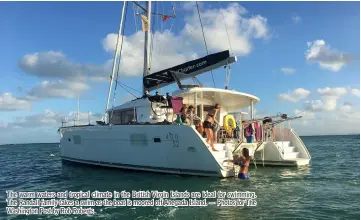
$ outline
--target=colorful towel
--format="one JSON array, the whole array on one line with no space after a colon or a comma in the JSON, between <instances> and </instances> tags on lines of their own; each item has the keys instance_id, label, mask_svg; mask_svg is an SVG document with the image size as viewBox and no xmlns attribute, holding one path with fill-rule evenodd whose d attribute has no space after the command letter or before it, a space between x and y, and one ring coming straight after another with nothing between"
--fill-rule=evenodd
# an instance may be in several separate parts
<instances>
[{"instance_id":1,"label":"colorful towel","mask_svg":"<svg viewBox=\"0 0 361 220\"><path fill-rule=\"evenodd\" d=\"M256 133L255 131L256 141L259 142L262 140L262 128L263 127L260 126L256 127Z\"/></svg>"}]
</instances>

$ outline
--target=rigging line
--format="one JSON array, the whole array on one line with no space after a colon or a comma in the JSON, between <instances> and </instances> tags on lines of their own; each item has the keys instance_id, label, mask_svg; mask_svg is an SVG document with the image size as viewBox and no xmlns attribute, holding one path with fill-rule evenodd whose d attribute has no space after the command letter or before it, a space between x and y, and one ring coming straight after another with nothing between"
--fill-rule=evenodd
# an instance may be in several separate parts
<instances>
[{"instance_id":1,"label":"rigging line","mask_svg":"<svg viewBox=\"0 0 361 220\"><path fill-rule=\"evenodd\" d=\"M126 24L127 15L128 7L128 2L125 1L124 4L127 4L125 5L125 9L124 24L122 30L122 39L119 54L119 60L117 70L116 81L118 81L119 74L119 70L121 58L123 46L124 38L124 32ZM116 91L118 83L116 83L114 91L113 101L112 106L112 110L110 120L111 122L113 114L114 110L114 106L116 94Z\"/></svg>"},{"instance_id":2,"label":"rigging line","mask_svg":"<svg viewBox=\"0 0 361 220\"><path fill-rule=\"evenodd\" d=\"M134 96L135 98L139 98L137 96L132 93L123 86L121 84L118 86L120 86L130 94Z\"/></svg>"},{"instance_id":3,"label":"rigging line","mask_svg":"<svg viewBox=\"0 0 361 220\"><path fill-rule=\"evenodd\" d=\"M116 83L122 84L122 85L127 87L137 92L142 93L142 92L127 85L126 84L119 81L115 80Z\"/></svg>"},{"instance_id":4,"label":"rigging line","mask_svg":"<svg viewBox=\"0 0 361 220\"><path fill-rule=\"evenodd\" d=\"M166 43L162 44L161 45L159 52L160 56L162 54L164 49L165 44ZM173 20L169 30L170 33L172 29L176 18L175 16L172 20ZM163 23L164 23L161 18L161 30L163 27ZM162 42L167 41L168 37L167 39L167 35L165 35L165 40ZM164 12L164 4L163 6L163 14ZM155 42L159 42L159 38L158 40ZM173 5L171 2L172 6L173 8ZM174 9L175 11L175 6ZM162 31L161 32L162 34Z\"/></svg>"},{"instance_id":5,"label":"rigging line","mask_svg":"<svg viewBox=\"0 0 361 220\"><path fill-rule=\"evenodd\" d=\"M222 7L220 1L218 1L219 5L220 5L220 9L223 21L226 31L229 44L232 55L234 53L232 52L233 50L232 48L230 39L226 23L224 17L223 10L222 12Z\"/></svg>"},{"instance_id":6,"label":"rigging line","mask_svg":"<svg viewBox=\"0 0 361 220\"><path fill-rule=\"evenodd\" d=\"M123 4L121 16L120 24L118 33L117 38L116 46L114 52L114 58L113 62L112 73L110 76L110 84L109 88L107 101L104 118L104 123L108 114L108 119L109 117L108 110L110 98L111 91L112 87L113 79L115 71L117 58L119 45L119 39L121 34L123 22L125 10L125 1Z\"/></svg>"},{"instance_id":7,"label":"rigging line","mask_svg":"<svg viewBox=\"0 0 361 220\"><path fill-rule=\"evenodd\" d=\"M206 49L207 55L209 54L208 51L207 45L204 32L203 26L200 13L198 3L198 1L196 1L196 4L198 13L201 26L203 37ZM214 86L215 88L215 83L213 73L211 69L211 73Z\"/></svg>"},{"instance_id":8,"label":"rigging line","mask_svg":"<svg viewBox=\"0 0 361 220\"><path fill-rule=\"evenodd\" d=\"M137 16L136 13L137 15L136 11L136 7L134 3L133 4L133 11L135 26L136 32L138 32L138 23Z\"/></svg>"},{"instance_id":9,"label":"rigging line","mask_svg":"<svg viewBox=\"0 0 361 220\"><path fill-rule=\"evenodd\" d=\"M170 34L172 29L176 18L174 18L170 27L169 32L170 32ZM160 53L161 55L164 49L164 45L166 44L163 44L160 51ZM165 42L167 40L167 36L165 36ZM175 11L175 6L174 9ZM173 7L173 4L172 5Z\"/></svg>"},{"instance_id":10,"label":"rigging line","mask_svg":"<svg viewBox=\"0 0 361 220\"><path fill-rule=\"evenodd\" d=\"M162 10L163 8L162 12L164 15L164 2L162 1L161 5L162 3ZM163 30L163 23L161 23L161 34Z\"/></svg>"}]
</instances>

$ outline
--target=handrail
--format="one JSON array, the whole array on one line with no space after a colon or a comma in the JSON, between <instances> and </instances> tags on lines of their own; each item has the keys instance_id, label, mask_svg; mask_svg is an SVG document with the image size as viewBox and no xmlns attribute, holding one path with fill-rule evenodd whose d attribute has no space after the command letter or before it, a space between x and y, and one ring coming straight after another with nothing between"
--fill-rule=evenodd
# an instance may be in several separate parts
<instances>
[{"instance_id":1,"label":"handrail","mask_svg":"<svg viewBox=\"0 0 361 220\"><path fill-rule=\"evenodd\" d=\"M290 129L291 133L301 142L303 146L306 146L305 145L301 138L295 133L293 129ZM307 148L308 147L304 147L304 148L309 158L311 159L311 156Z\"/></svg>"},{"instance_id":2,"label":"handrail","mask_svg":"<svg viewBox=\"0 0 361 220\"><path fill-rule=\"evenodd\" d=\"M232 154L237 151L240 146L243 142L242 142L238 143L238 144L235 149L235 150L232 151Z\"/></svg>"}]
</instances>

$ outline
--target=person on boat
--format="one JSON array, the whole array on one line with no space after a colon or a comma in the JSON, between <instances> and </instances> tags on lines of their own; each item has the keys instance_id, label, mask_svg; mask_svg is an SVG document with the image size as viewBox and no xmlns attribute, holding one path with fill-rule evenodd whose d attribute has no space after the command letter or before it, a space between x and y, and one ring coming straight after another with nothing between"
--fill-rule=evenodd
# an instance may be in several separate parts
<instances>
[{"instance_id":1,"label":"person on boat","mask_svg":"<svg viewBox=\"0 0 361 220\"><path fill-rule=\"evenodd\" d=\"M195 113L195 109L193 105L190 105L188 108L187 113L186 111L187 117L188 117L190 121L194 123L196 121L201 121L201 118L196 115Z\"/></svg>"},{"instance_id":2,"label":"person on boat","mask_svg":"<svg viewBox=\"0 0 361 220\"><path fill-rule=\"evenodd\" d=\"M214 127L219 124L217 120L215 118L221 106L218 104L216 104L214 109L209 112L206 116L206 118L203 124L203 126L207 136L207 140L206 141L211 147L213 151L217 151L214 147Z\"/></svg>"},{"instance_id":3,"label":"person on boat","mask_svg":"<svg viewBox=\"0 0 361 220\"><path fill-rule=\"evenodd\" d=\"M187 112L187 116L191 123L192 121L195 126L197 131L198 131L202 136L204 131L201 118L196 115L195 113L195 109L193 105L190 105L188 108Z\"/></svg>"},{"instance_id":4,"label":"person on boat","mask_svg":"<svg viewBox=\"0 0 361 220\"><path fill-rule=\"evenodd\" d=\"M245 138L246 136L247 143L252 143L253 141L253 136L254 130L252 124L253 123L247 123L249 124L245 124L244 133Z\"/></svg>"},{"instance_id":5,"label":"person on boat","mask_svg":"<svg viewBox=\"0 0 361 220\"><path fill-rule=\"evenodd\" d=\"M232 160L228 160L229 162L233 162L235 165L239 165L240 167L239 173L238 174L238 178L243 179L249 179L248 172L249 165L250 163L249 151L247 148L243 148L242 151L242 156L240 157L236 157Z\"/></svg>"},{"instance_id":6,"label":"person on boat","mask_svg":"<svg viewBox=\"0 0 361 220\"><path fill-rule=\"evenodd\" d=\"M187 123L186 110L183 106L180 110L180 111L177 116L176 123L183 124Z\"/></svg>"},{"instance_id":7,"label":"person on boat","mask_svg":"<svg viewBox=\"0 0 361 220\"><path fill-rule=\"evenodd\" d=\"M217 144L218 140L218 136L217 136L219 129L220 131L220 127L217 117L218 119L218 113L221 107L221 105L220 104L216 104L213 110L212 111L212 112L214 116L213 131L214 136L214 140Z\"/></svg>"},{"instance_id":8,"label":"person on boat","mask_svg":"<svg viewBox=\"0 0 361 220\"><path fill-rule=\"evenodd\" d=\"M271 117L264 117L263 120L263 124L265 125L266 129L266 136L269 138L267 139L271 138L271 141L275 141L276 140L275 135L275 126L273 122Z\"/></svg>"}]
</instances>

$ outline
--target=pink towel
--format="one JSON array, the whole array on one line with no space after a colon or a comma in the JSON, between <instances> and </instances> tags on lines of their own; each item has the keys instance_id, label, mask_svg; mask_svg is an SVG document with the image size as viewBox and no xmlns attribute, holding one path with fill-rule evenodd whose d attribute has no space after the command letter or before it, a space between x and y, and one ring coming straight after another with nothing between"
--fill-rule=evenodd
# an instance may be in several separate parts
<instances>
[{"instance_id":1,"label":"pink towel","mask_svg":"<svg viewBox=\"0 0 361 220\"><path fill-rule=\"evenodd\" d=\"M173 113L175 114L179 113L181 109L183 106L183 98L181 97L177 97L175 98L171 98L172 107L173 109Z\"/></svg>"},{"instance_id":2,"label":"pink towel","mask_svg":"<svg viewBox=\"0 0 361 220\"><path fill-rule=\"evenodd\" d=\"M259 126L255 129L256 131L255 133L256 139L259 143L262 139L262 128L263 127Z\"/></svg>"}]
</instances>

